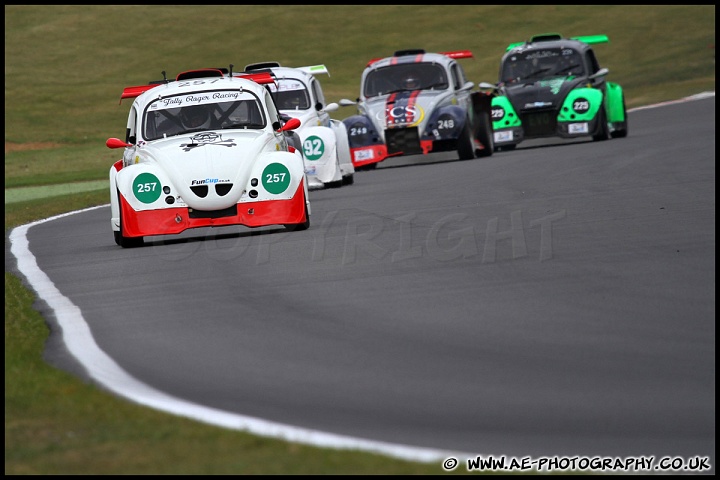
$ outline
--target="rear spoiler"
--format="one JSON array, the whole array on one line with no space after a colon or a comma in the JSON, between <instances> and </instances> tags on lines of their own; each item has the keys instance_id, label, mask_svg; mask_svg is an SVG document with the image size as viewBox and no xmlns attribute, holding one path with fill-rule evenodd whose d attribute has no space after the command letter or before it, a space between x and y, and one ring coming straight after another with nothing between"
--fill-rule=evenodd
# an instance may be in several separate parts
<instances>
[{"instance_id":1,"label":"rear spoiler","mask_svg":"<svg viewBox=\"0 0 720 480\"><path fill-rule=\"evenodd\" d=\"M470 50L458 50L456 51L440 52L440 54L444 55L450 58L457 59L471 58L474 56ZM413 49L409 50L404 50L396 51L392 56L418 55L428 53L424 50L420 49ZM372 59L367 63L366 68L374 63L388 57L380 57Z\"/></svg>"},{"instance_id":2,"label":"rear spoiler","mask_svg":"<svg viewBox=\"0 0 720 480\"><path fill-rule=\"evenodd\" d=\"M187 71L179 73L176 78L176 81L192 79L196 78L217 77L223 77L230 72L229 70L224 68L220 69L210 68L206 68L204 69L200 69Z\"/></svg>"},{"instance_id":3,"label":"rear spoiler","mask_svg":"<svg viewBox=\"0 0 720 480\"><path fill-rule=\"evenodd\" d=\"M194 70L183 72L177 75L176 80L185 80L195 78L201 78L217 76L223 76L230 71L224 69L206 69ZM170 83L166 80L162 81L154 81L147 85L126 87L121 94L120 103L127 98L134 98L151 89L163 84ZM270 73L255 73L251 74L234 74L232 78L242 78L254 81L259 84L264 84L275 83L275 77Z\"/></svg>"},{"instance_id":4,"label":"rear spoiler","mask_svg":"<svg viewBox=\"0 0 720 480\"><path fill-rule=\"evenodd\" d=\"M242 74L233 75L233 78L242 78L254 81L254 82L262 85L266 84L275 83L276 81L275 77L272 73L266 72L260 72L262 73Z\"/></svg>"},{"instance_id":5,"label":"rear spoiler","mask_svg":"<svg viewBox=\"0 0 720 480\"><path fill-rule=\"evenodd\" d=\"M137 97L146 91L156 87L161 84L150 84L146 85L126 87L122 92L119 104L121 104L123 99L129 98L133 98Z\"/></svg>"},{"instance_id":6,"label":"rear spoiler","mask_svg":"<svg viewBox=\"0 0 720 480\"><path fill-rule=\"evenodd\" d=\"M270 72L270 69L279 67L283 66L279 62L271 61L263 62L250 64L246 65L244 70L245 72L258 71L266 71ZM330 75L325 65L320 64L312 66L296 67L296 69L312 75L322 74L326 74Z\"/></svg>"},{"instance_id":7,"label":"rear spoiler","mask_svg":"<svg viewBox=\"0 0 720 480\"><path fill-rule=\"evenodd\" d=\"M322 64L318 65L301 67L297 67L297 69L307 73L315 75L322 74L327 74L329 77L330 75L325 65Z\"/></svg>"},{"instance_id":8,"label":"rear spoiler","mask_svg":"<svg viewBox=\"0 0 720 480\"><path fill-rule=\"evenodd\" d=\"M473 56L472 52L469 50L461 50L459 51L441 52L442 54L454 59L472 58Z\"/></svg>"},{"instance_id":9,"label":"rear spoiler","mask_svg":"<svg viewBox=\"0 0 720 480\"><path fill-rule=\"evenodd\" d=\"M588 44L609 43L609 37L606 35L592 35L590 36L581 36L571 37L572 40L576 40Z\"/></svg>"},{"instance_id":10,"label":"rear spoiler","mask_svg":"<svg viewBox=\"0 0 720 480\"><path fill-rule=\"evenodd\" d=\"M532 37L528 41L511 43L507 48L506 52L516 47L528 44L546 41L557 41L563 39L562 35L555 33L536 35ZM576 40L588 44L609 43L609 36L600 34L602 35L577 36L573 37L569 37L569 40Z\"/></svg>"}]
</instances>

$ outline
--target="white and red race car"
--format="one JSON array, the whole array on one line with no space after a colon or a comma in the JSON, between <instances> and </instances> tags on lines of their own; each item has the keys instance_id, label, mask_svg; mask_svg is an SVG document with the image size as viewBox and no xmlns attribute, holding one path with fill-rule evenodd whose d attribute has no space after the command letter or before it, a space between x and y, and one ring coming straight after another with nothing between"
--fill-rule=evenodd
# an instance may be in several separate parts
<instances>
[{"instance_id":1,"label":"white and red race car","mask_svg":"<svg viewBox=\"0 0 720 480\"><path fill-rule=\"evenodd\" d=\"M325 65L318 65L293 68L281 66L279 62L264 62L246 65L245 73L271 73L277 81L268 85L273 94L278 108L282 114L292 118L298 118L301 122L301 126L295 130L299 137L300 144L298 148L302 151L309 188L334 188L353 183L355 170L350 157L347 130L342 121L330 118L330 113L339 109L338 103L326 103L320 82L315 76L321 74L330 75Z\"/></svg>"},{"instance_id":2,"label":"white and red race car","mask_svg":"<svg viewBox=\"0 0 720 480\"><path fill-rule=\"evenodd\" d=\"M125 140L110 137L105 144L110 148L124 148L123 158L110 167L111 225L116 243L123 247L143 246L144 237L178 234L190 228L235 225L251 227L282 225L291 230L306 230L310 223L310 203L302 155L288 144L286 133L299 127L298 119L283 122L269 91L265 86L275 81L268 73L252 75L233 73L231 64L229 69L201 69L181 73L173 80L164 79L150 84L125 88L120 99L135 98L129 112Z\"/></svg>"},{"instance_id":3,"label":"white and red race car","mask_svg":"<svg viewBox=\"0 0 720 480\"><path fill-rule=\"evenodd\" d=\"M438 53L429 53L422 49L398 50L390 57L370 60L361 75L361 90L357 102L347 99L339 100L342 106L357 105L358 113L343 120L347 128L353 164L356 170L374 168L378 163L394 156L426 154L437 152L456 151L461 160L492 155L494 149L491 118L491 99L488 93L473 91L475 84L467 79L463 68L457 60L472 57L472 53L467 50Z\"/></svg>"}]
</instances>

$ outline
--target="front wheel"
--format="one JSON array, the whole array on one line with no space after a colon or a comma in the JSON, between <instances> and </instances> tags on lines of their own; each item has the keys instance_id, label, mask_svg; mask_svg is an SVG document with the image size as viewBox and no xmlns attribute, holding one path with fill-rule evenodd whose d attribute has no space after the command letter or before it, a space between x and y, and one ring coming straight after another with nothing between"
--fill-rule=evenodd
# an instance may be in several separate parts
<instances>
[{"instance_id":1,"label":"front wheel","mask_svg":"<svg viewBox=\"0 0 720 480\"><path fill-rule=\"evenodd\" d=\"M599 125L597 131L597 133L593 135L593 141L604 141L610 138L609 128L607 118L607 114L603 104L600 108L598 115L598 119Z\"/></svg>"},{"instance_id":2,"label":"front wheel","mask_svg":"<svg viewBox=\"0 0 720 480\"><path fill-rule=\"evenodd\" d=\"M122 234L123 228L122 208L121 197L118 189L117 194L118 198L119 214L119 219L120 227L119 231L113 231L114 236L114 240L116 244L124 248L134 248L139 247L144 245L144 241L143 237L127 237Z\"/></svg>"},{"instance_id":3,"label":"front wheel","mask_svg":"<svg viewBox=\"0 0 720 480\"><path fill-rule=\"evenodd\" d=\"M473 135L469 120L466 120L465 124L458 138L458 144L457 149L458 155L460 160L469 160L475 158L475 153Z\"/></svg>"},{"instance_id":4,"label":"front wheel","mask_svg":"<svg viewBox=\"0 0 720 480\"><path fill-rule=\"evenodd\" d=\"M477 157L487 157L492 155L495 150L493 131L489 115L480 115L477 128L477 140L481 143L484 148L476 151Z\"/></svg>"},{"instance_id":5,"label":"front wheel","mask_svg":"<svg viewBox=\"0 0 720 480\"><path fill-rule=\"evenodd\" d=\"M124 237L120 231L113 231L115 243L120 246L124 248L135 248L140 247L144 245L144 241L143 237Z\"/></svg>"},{"instance_id":6,"label":"front wheel","mask_svg":"<svg viewBox=\"0 0 720 480\"><path fill-rule=\"evenodd\" d=\"M614 125L614 129L611 133L611 138L623 138L627 137L628 133L628 119L627 114L624 97L623 98L623 107L624 121L620 122L616 122Z\"/></svg>"},{"instance_id":7,"label":"front wheel","mask_svg":"<svg viewBox=\"0 0 720 480\"><path fill-rule=\"evenodd\" d=\"M285 224L284 226L287 230L292 231L300 231L307 230L310 225L310 217L307 204L306 202L305 207L305 221L301 223L297 224Z\"/></svg>"}]
</instances>

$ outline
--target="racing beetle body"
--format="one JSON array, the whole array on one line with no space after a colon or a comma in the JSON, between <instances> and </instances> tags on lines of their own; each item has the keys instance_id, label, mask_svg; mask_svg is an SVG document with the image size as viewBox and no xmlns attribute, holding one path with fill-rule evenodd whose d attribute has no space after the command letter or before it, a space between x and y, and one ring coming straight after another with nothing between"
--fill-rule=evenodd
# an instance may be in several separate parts
<instances>
[{"instance_id":1,"label":"racing beetle body","mask_svg":"<svg viewBox=\"0 0 720 480\"><path fill-rule=\"evenodd\" d=\"M628 130L627 116L623 91L618 84L605 80L609 70L600 66L590 45L609 41L607 36L601 35L565 38L558 34L544 34L532 37L529 41L511 44L502 58L498 85L493 86L492 113L495 148L510 150L526 139L546 137L557 137L565 139L591 136L596 141L627 136Z\"/></svg>"},{"instance_id":2,"label":"racing beetle body","mask_svg":"<svg viewBox=\"0 0 720 480\"><path fill-rule=\"evenodd\" d=\"M111 225L116 243L123 247L141 246L146 236L178 234L190 228L235 225L251 227L278 225L301 230L309 228L310 206L301 155L288 145L285 132L298 127L297 119L283 124L265 84L275 81L267 74L252 76L236 75L226 69L205 69L180 73L173 82L166 80L124 89L121 98L135 98L129 113L125 141L113 137L107 141L108 148L124 148L123 158L110 167Z\"/></svg>"},{"instance_id":3,"label":"racing beetle body","mask_svg":"<svg viewBox=\"0 0 720 480\"><path fill-rule=\"evenodd\" d=\"M355 169L351 161L346 128L343 122L330 118L330 113L339 109L338 103L326 103L320 81L315 77L320 74L330 74L324 65L318 65L294 68L284 67L277 62L266 62L247 65L244 72L251 73L267 72L272 74L276 81L268 85L272 93L280 113L289 117L298 118L302 124L294 131L299 138L300 145L295 146L302 152L309 188L332 188L353 183Z\"/></svg>"},{"instance_id":4,"label":"racing beetle body","mask_svg":"<svg viewBox=\"0 0 720 480\"><path fill-rule=\"evenodd\" d=\"M358 113L343 120L347 127L352 161L356 169L371 168L390 157L448 151L457 151L460 160L492 155L493 148L490 118L490 96L481 92L473 92L474 83L467 80L463 69L457 59L473 57L468 50L442 53L428 53L419 49L398 51L391 57L371 60L362 73L360 95L356 102L347 99L341 100L340 105L357 105Z\"/></svg>"}]
</instances>

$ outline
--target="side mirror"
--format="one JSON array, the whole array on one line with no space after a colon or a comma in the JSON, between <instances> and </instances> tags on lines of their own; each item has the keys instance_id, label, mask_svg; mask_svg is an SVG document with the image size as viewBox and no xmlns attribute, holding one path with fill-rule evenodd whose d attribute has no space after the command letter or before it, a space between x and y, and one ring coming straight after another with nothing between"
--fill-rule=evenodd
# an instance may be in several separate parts
<instances>
[{"instance_id":1,"label":"side mirror","mask_svg":"<svg viewBox=\"0 0 720 480\"><path fill-rule=\"evenodd\" d=\"M357 102L347 99L342 99L338 102L340 106L349 106L356 105Z\"/></svg>"},{"instance_id":2,"label":"side mirror","mask_svg":"<svg viewBox=\"0 0 720 480\"><path fill-rule=\"evenodd\" d=\"M132 144L127 143L117 138L109 138L106 142L106 146L111 149L124 148L131 146Z\"/></svg>"},{"instance_id":3,"label":"side mirror","mask_svg":"<svg viewBox=\"0 0 720 480\"><path fill-rule=\"evenodd\" d=\"M283 131L283 132L297 129L301 125L301 121L296 118L292 118L289 120L277 130Z\"/></svg>"},{"instance_id":4,"label":"side mirror","mask_svg":"<svg viewBox=\"0 0 720 480\"><path fill-rule=\"evenodd\" d=\"M465 83L460 90L471 90L474 86L475 84L471 81L469 81Z\"/></svg>"},{"instance_id":5,"label":"side mirror","mask_svg":"<svg viewBox=\"0 0 720 480\"><path fill-rule=\"evenodd\" d=\"M338 103L332 102L334 103L329 103L328 106L327 104L323 110L325 112L333 112L339 109L339 107L340 107Z\"/></svg>"},{"instance_id":6,"label":"side mirror","mask_svg":"<svg viewBox=\"0 0 720 480\"><path fill-rule=\"evenodd\" d=\"M477 86L481 89L490 89L495 90L498 88L497 85L492 84L487 82L480 82Z\"/></svg>"},{"instance_id":7,"label":"side mirror","mask_svg":"<svg viewBox=\"0 0 720 480\"><path fill-rule=\"evenodd\" d=\"M596 72L588 77L591 81L592 80L605 76L609 73L609 69L607 68L601 68Z\"/></svg>"}]
</instances>

